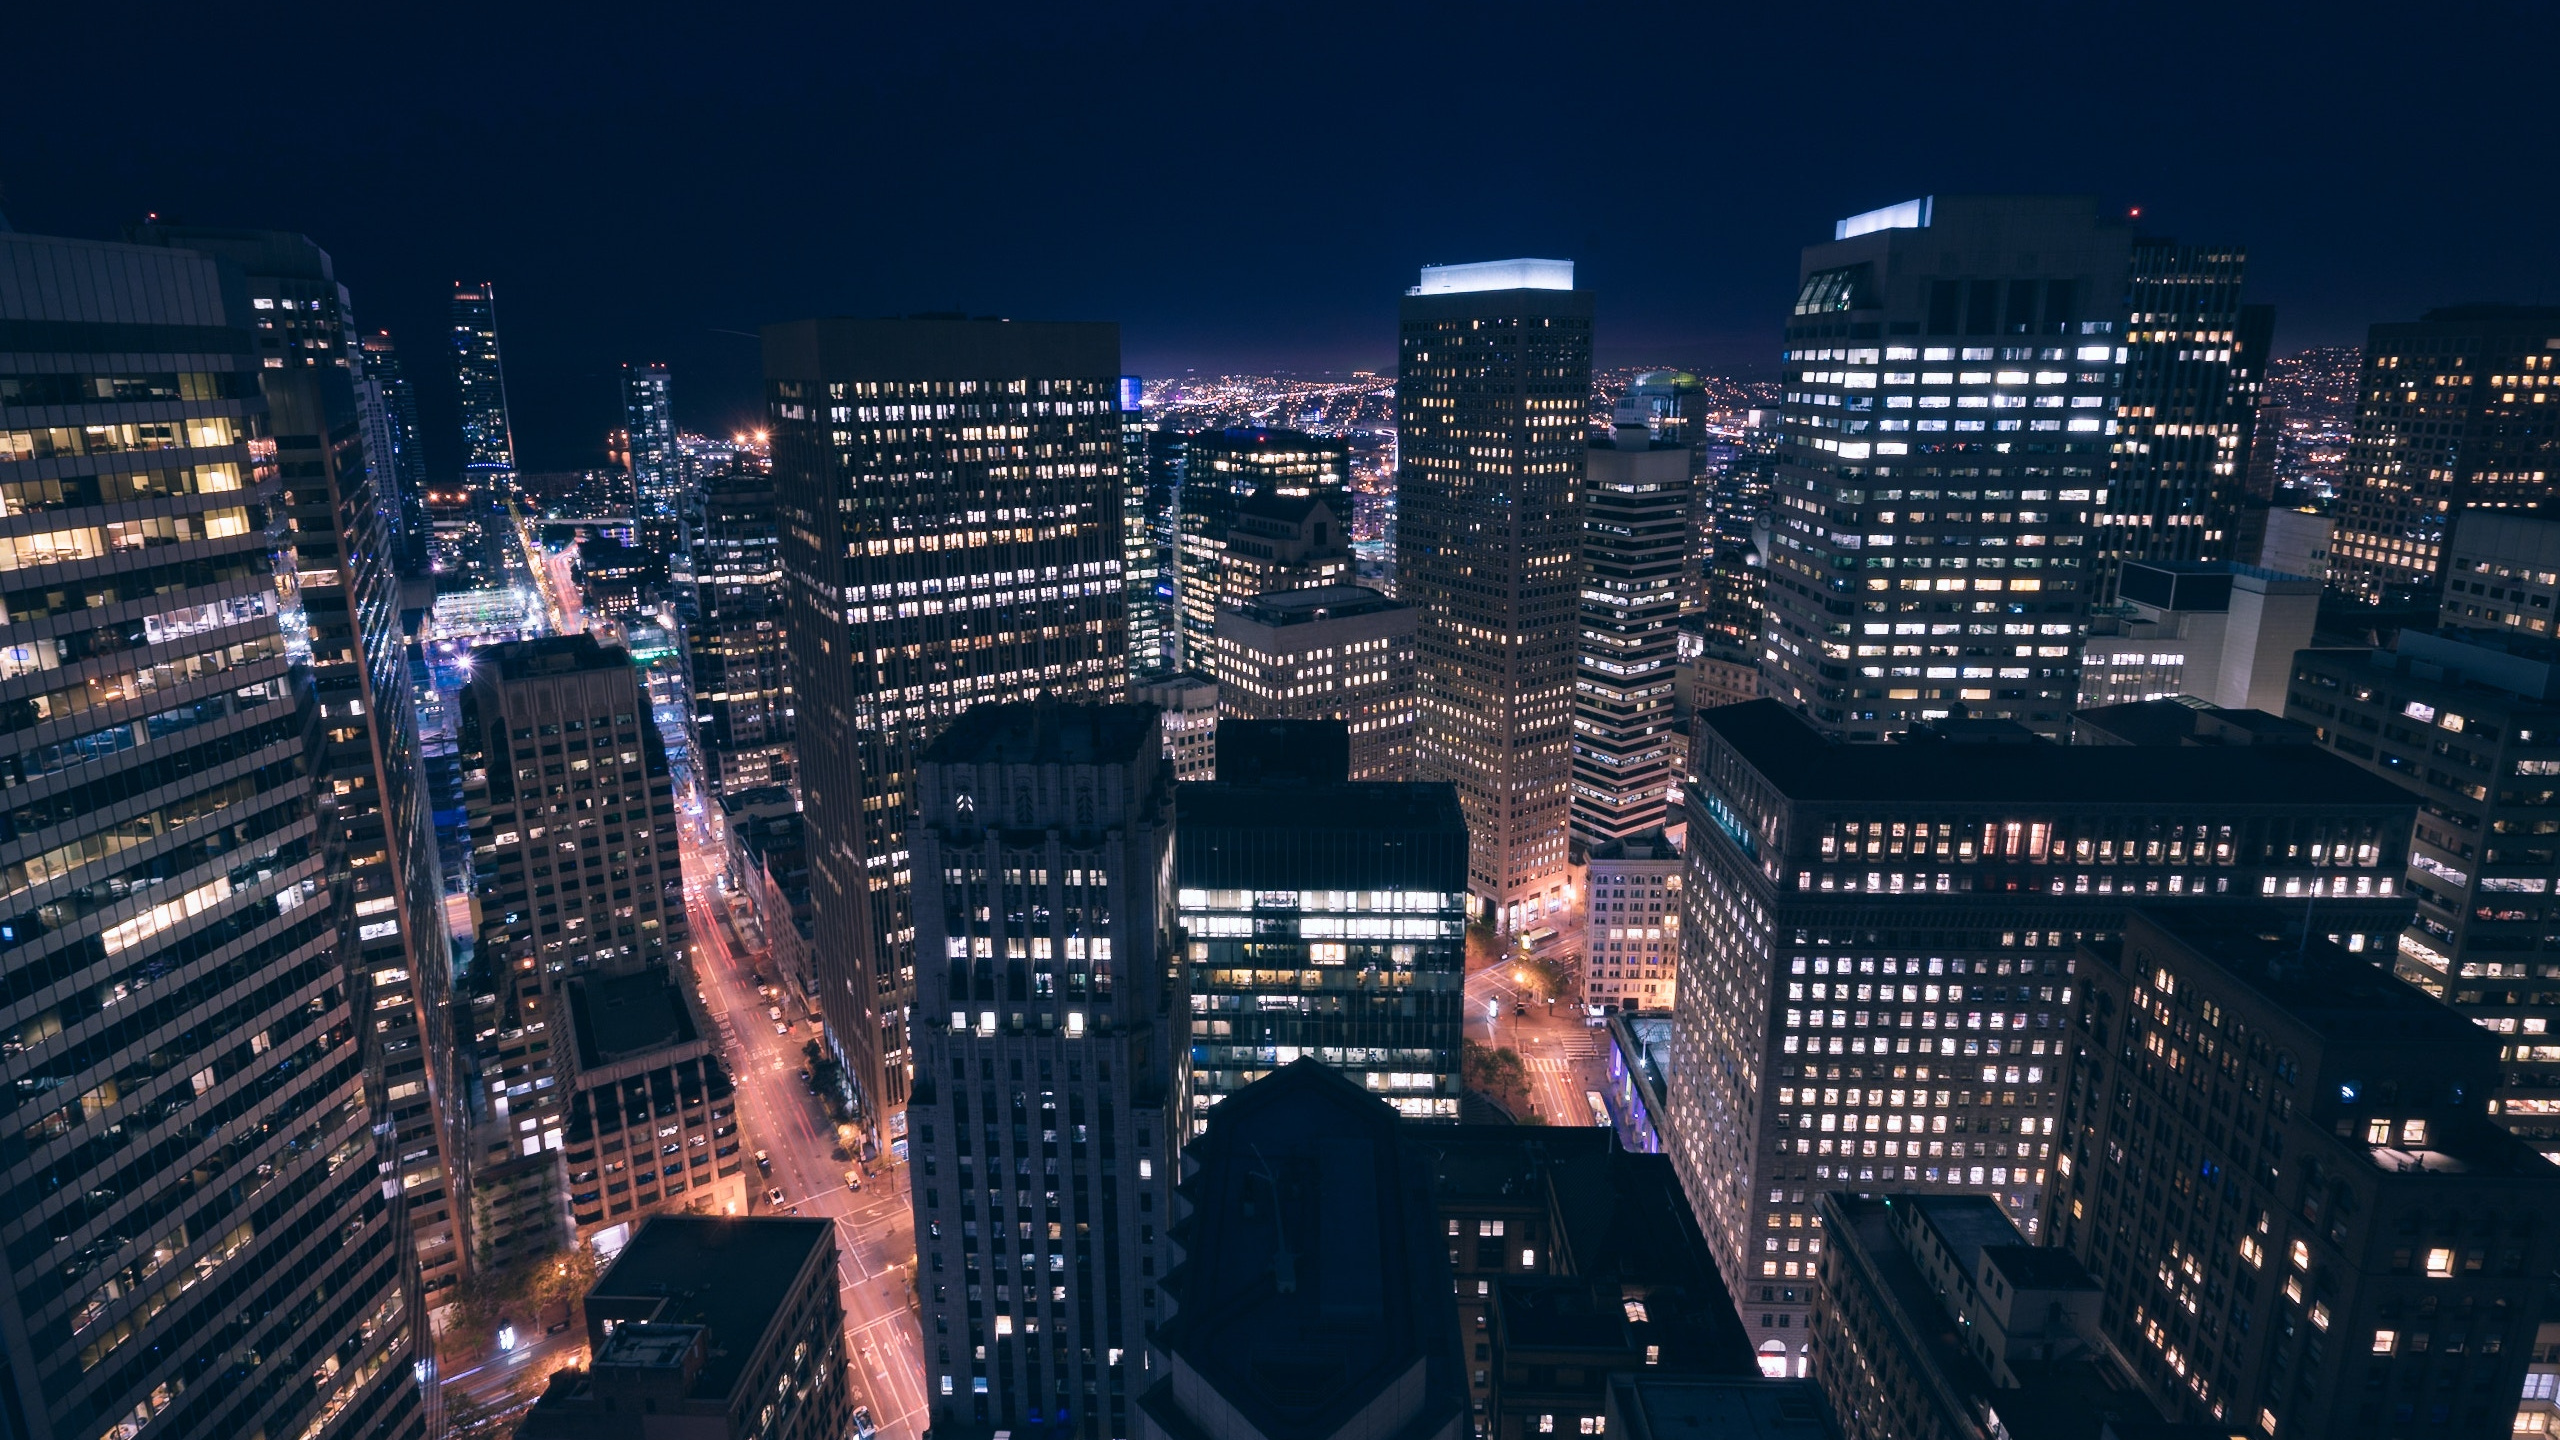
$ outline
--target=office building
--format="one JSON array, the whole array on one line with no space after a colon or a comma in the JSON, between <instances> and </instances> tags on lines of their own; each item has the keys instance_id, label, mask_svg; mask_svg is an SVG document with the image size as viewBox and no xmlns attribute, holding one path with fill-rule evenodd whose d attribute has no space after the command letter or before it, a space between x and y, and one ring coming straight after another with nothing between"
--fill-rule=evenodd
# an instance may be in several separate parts
<instances>
[{"instance_id":1,"label":"office building","mask_svg":"<svg viewBox=\"0 0 2560 1440\"><path fill-rule=\"evenodd\" d=\"M362 376L379 391L390 441L387 477L380 457L374 459L378 484L397 497L397 512L392 528L396 572L406 579L420 579L430 574L426 546L428 527L425 510L427 472L414 392L389 331L376 330L359 338L359 357Z\"/></svg>"},{"instance_id":2,"label":"office building","mask_svg":"<svg viewBox=\"0 0 2560 1440\"><path fill-rule=\"evenodd\" d=\"M315 783L333 757L307 748L320 717L276 581L282 510L324 477L280 475L250 288L237 267L194 251L0 234L0 491L19 512L0 605L14 631L0 691L11 793L0 997L22 1112L0 1148L15 1182L0 1230L10 1258L0 1300L8 1429L35 1434L299 1435L316 1426L351 1433L423 1436L409 1257L371 1104L354 958L343 953L330 861L339 850Z\"/></svg>"},{"instance_id":3,"label":"office building","mask_svg":"<svg viewBox=\"0 0 2560 1440\"><path fill-rule=\"evenodd\" d=\"M1151 466L1158 430L1145 420L1141 377L1122 376L1118 390L1123 456L1122 495L1125 594L1128 620L1129 672L1132 676L1153 675L1171 666L1175 618L1174 596L1163 543L1165 531L1177 521L1172 512L1174 489L1160 484Z\"/></svg>"},{"instance_id":4,"label":"office building","mask_svg":"<svg viewBox=\"0 0 2560 1440\"><path fill-rule=\"evenodd\" d=\"M2160 1418L2110 1354L2101 1327L2101 1287L2081 1263L2067 1253L2031 1245L1994 1200L1897 1189L1877 1196L1826 1191L1817 1198L1821 1250L1813 1369L1845 1440L1970 1440L1996 1434L2015 1440L2075 1440L2098 1435L2142 1434Z\"/></svg>"},{"instance_id":5,"label":"office building","mask_svg":"<svg viewBox=\"0 0 2560 1440\"><path fill-rule=\"evenodd\" d=\"M562 1168L564 1147L590 1153L603 1121L577 1076L622 1066L656 1048L689 1049L668 1061L691 1072L680 1122L707 1165L714 1119L705 1107L729 1105L717 1058L702 1053L681 999L658 993L682 959L687 932L669 766L627 652L583 634L483 648L459 706L457 742L476 865L477 922L467 1043L472 1082L474 1262L502 1264L564 1243L563 1217L576 1212L581 1231L637 1213L618 1191L613 1215L587 1162ZM570 1015L573 979L629 976L627 1028L607 1033ZM585 1143L570 1146L573 1120Z\"/></svg>"},{"instance_id":6,"label":"office building","mask_svg":"<svg viewBox=\"0 0 2560 1440\"><path fill-rule=\"evenodd\" d=\"M2181 244L2165 237L2142 237L2132 243L2122 304L2124 349L2119 421L2091 543L2090 597L2100 607L2116 600L2118 570L2128 559L2190 563L2254 559L2238 548L2244 520L2253 503L2247 489L2256 408L2262 394L2273 326L2273 308L2240 303L2247 256L2239 246Z\"/></svg>"},{"instance_id":7,"label":"office building","mask_svg":"<svg viewBox=\"0 0 2560 1440\"><path fill-rule=\"evenodd\" d=\"M908 1013L917 980L905 826L914 795L916 754L970 704L1039 696L1117 698L1127 683L1117 327L1108 324L912 319L808 321L765 328L773 471L782 514L786 618L799 731L801 788L814 834L814 928L828 1033L873 1146L893 1144L909 1078ZM991 446L984 432L1000 423L1012 438Z\"/></svg>"},{"instance_id":8,"label":"office building","mask_svg":"<svg viewBox=\"0 0 2560 1440\"><path fill-rule=\"evenodd\" d=\"M2301 932L2302 913L2290 905L2222 915L2141 909L2115 938L2081 947L2082 1004L2045 1231L2098 1279L2105 1336L2167 1418L2272 1440L2298 1436L2506 1436L2550 1294L2551 1234L2538 1215L2560 1191L2560 1171L2488 1120L2479 1101L2498 1081L2497 1040L2356 956Z\"/></svg>"},{"instance_id":9,"label":"office building","mask_svg":"<svg viewBox=\"0 0 2560 1440\"><path fill-rule=\"evenodd\" d=\"M241 270L263 361L258 376L284 487L277 501L289 519L289 569L307 628L308 664L320 718L316 777L340 938L357 1007L371 1019L360 1042L397 1158L394 1164L427 1305L437 1305L463 1275L467 1243L455 1201L454 1167L466 1164L466 1106L452 1030L453 969L442 908L442 879L419 762L419 739L400 627L400 579L391 568L390 523L399 511L388 468L370 449L351 351L355 334L350 299L327 254L300 234L151 224L133 232L138 241L216 256Z\"/></svg>"},{"instance_id":10,"label":"office building","mask_svg":"<svg viewBox=\"0 0 2560 1440\"><path fill-rule=\"evenodd\" d=\"M1165 757L1173 762L1177 782L1212 781L1217 773L1217 734L1221 707L1219 687L1213 679L1198 675L1179 673L1132 681L1128 698L1158 707Z\"/></svg>"},{"instance_id":11,"label":"office building","mask_svg":"<svg viewBox=\"0 0 2560 1440\"><path fill-rule=\"evenodd\" d=\"M2422 806L2409 852L2407 886L2416 908L2397 944L2395 974L2434 995L2500 1039L2503 1087L2491 1104L2508 1125L2546 1149L2560 1151L2560 996L2548 983L2560 966L2560 940L2548 934L2556 866L2548 816L2560 773L2560 674L2551 657L2514 654L2481 639L2403 629L2391 649L2305 649L2297 657L2286 715L2312 728L2319 745L2412 791Z\"/></svg>"},{"instance_id":12,"label":"office building","mask_svg":"<svg viewBox=\"0 0 2560 1440\"><path fill-rule=\"evenodd\" d=\"M1340 727L1332 722L1227 722L1221 725L1228 780L1178 787L1174 870L1190 999L1190 1101L1195 1132L1221 1101L1301 1055L1321 1060L1411 1118L1454 1122L1458 1116L1464 989L1466 831L1450 786L1355 782L1345 779ZM1295 734L1304 728L1334 731L1331 746Z\"/></svg>"},{"instance_id":13,"label":"office building","mask_svg":"<svg viewBox=\"0 0 2560 1440\"><path fill-rule=\"evenodd\" d=\"M2106 483L2120 383L2119 324L2130 235L2084 198L1937 197L1840 220L1832 242L1806 247L1786 339L1785 433L1771 505L1766 688L1827 734L1871 742L1965 707L1975 715L2013 720L2049 736L2063 733L2078 692L2077 661L2087 619L2094 512Z\"/></svg>"},{"instance_id":14,"label":"office building","mask_svg":"<svg viewBox=\"0 0 2560 1440\"><path fill-rule=\"evenodd\" d=\"M1699 483L1698 506L1702 519L1695 560L1700 569L1696 618L1707 650L1720 662L1760 667L1765 647L1767 570L1766 553L1771 532L1767 510L1785 434L1782 410L1754 408L1743 412L1744 426L1725 454L1709 463Z\"/></svg>"},{"instance_id":15,"label":"office building","mask_svg":"<svg viewBox=\"0 0 2560 1440\"><path fill-rule=\"evenodd\" d=\"M717 796L796 780L795 701L789 668L781 543L780 501L773 479L756 467L741 464L704 478L699 489L700 522L692 548L697 615L684 629L689 750L707 789Z\"/></svg>"},{"instance_id":16,"label":"office building","mask_svg":"<svg viewBox=\"0 0 2560 1440\"><path fill-rule=\"evenodd\" d=\"M486 468L513 473L516 463L495 314L494 286L456 283L450 308L462 423L463 459L466 472Z\"/></svg>"},{"instance_id":17,"label":"office building","mask_svg":"<svg viewBox=\"0 0 2560 1440\"><path fill-rule=\"evenodd\" d=\"M1597 1434L1611 1375L1745 1377L1759 1373L1744 1328L1667 1159L1620 1149L1607 1129L1580 1125L1556 1128L1470 1125L1405 1131L1407 1144L1429 1157L1434 1204L1448 1249L1461 1332L1472 1346L1468 1379L1477 1435L1493 1440Z\"/></svg>"},{"instance_id":18,"label":"office building","mask_svg":"<svg viewBox=\"0 0 2560 1440\"><path fill-rule=\"evenodd\" d=\"M1591 371L1591 295L1574 289L1570 261L1514 260L1426 268L1400 304L1398 597L1416 607L1421 690L1416 742L1418 779L1455 783L1469 823L1470 891L1480 908L1504 930L1526 929L1570 903L1567 875L1580 515Z\"/></svg>"},{"instance_id":19,"label":"office building","mask_svg":"<svg viewBox=\"0 0 2560 1440\"><path fill-rule=\"evenodd\" d=\"M843 1311L838 1286L838 1251L832 1223L823 1219L655 1216L612 1261L582 1302L590 1363L554 1372L547 1388L515 1430L519 1440L618 1440L680 1434L705 1440L838 1440L852 1425Z\"/></svg>"},{"instance_id":20,"label":"office building","mask_svg":"<svg viewBox=\"0 0 2560 1440\"><path fill-rule=\"evenodd\" d=\"M1341 439L1257 426L1193 433L1181 444L1178 527L1179 668L1210 674L1215 666L1214 634L1218 605L1279 590L1344 584L1352 580L1348 448Z\"/></svg>"},{"instance_id":21,"label":"office building","mask_svg":"<svg viewBox=\"0 0 2560 1440\"><path fill-rule=\"evenodd\" d=\"M1588 852L1586 874L1586 931L1583 998L1586 1004L1615 1009L1654 1011L1671 1009L1676 993L1683 858L1660 831L1599 843Z\"/></svg>"},{"instance_id":22,"label":"office building","mask_svg":"<svg viewBox=\"0 0 2560 1440\"><path fill-rule=\"evenodd\" d=\"M1139 1440L1200 1440L1242 1434L1310 1440L1460 1440L1467 1432L1468 1399L1458 1318L1450 1300L1425 1155L1391 1109L1313 1063L1299 1063L1233 1098L1195 1147L1179 1197L1178 1261L1166 1286L1165 1318L1152 1336L1157 1372L1136 1411Z\"/></svg>"},{"instance_id":23,"label":"office building","mask_svg":"<svg viewBox=\"0 0 2560 1440\"><path fill-rule=\"evenodd\" d=\"M2462 515L2454 526L2444 567L2445 583L2439 607L2439 628L2450 636L2531 649L2548 648L2560 635L2554 628L2555 604L2560 604L2560 514L2547 518L2475 509Z\"/></svg>"},{"instance_id":24,"label":"office building","mask_svg":"<svg viewBox=\"0 0 2560 1440\"><path fill-rule=\"evenodd\" d=\"M1349 779L1364 781L1404 781L1414 774L1413 736L1417 685L1413 607L1360 586L1331 586L1278 592L1220 606L1216 630L1217 705L1224 716L1245 720L1339 720L1347 726L1351 749Z\"/></svg>"},{"instance_id":25,"label":"office building","mask_svg":"<svg viewBox=\"0 0 2560 1440\"><path fill-rule=\"evenodd\" d=\"M634 497L634 524L639 548L660 556L672 575L678 572L690 575L689 544L692 538L685 524L689 484L676 446L667 367L663 364L623 364L621 372L622 411Z\"/></svg>"},{"instance_id":26,"label":"office building","mask_svg":"<svg viewBox=\"0 0 2560 1440\"><path fill-rule=\"evenodd\" d=\"M1156 1381L1146 1335L1164 1314L1157 1288L1171 1267L1166 1237L1182 1139L1181 978L1159 946L1174 925L1168 875L1175 789L1150 706L1040 703L980 704L956 719L915 764L919 992L909 1174L919 1246L918 1288L933 1428L1041 1428L1094 1440L1134 1434L1131 1402Z\"/></svg>"},{"instance_id":27,"label":"office building","mask_svg":"<svg viewBox=\"0 0 2560 1440\"><path fill-rule=\"evenodd\" d=\"M2002 721L1947 724L1885 746L1829 743L1777 701L1702 712L1686 799L1688 821L1669 1137L1687 1191L1747 1315L1789 1316L1798 1349L1814 1276L1806 1196L1826 1188L1913 1188L1994 1195L2032 1236L2035 1197L2046 1178L2074 978L2070 937L2116 933L2133 903L2179 906L2263 895L2315 906L2322 931L2379 960L2405 921L2410 795L2312 746L2058 746Z\"/></svg>"},{"instance_id":28,"label":"office building","mask_svg":"<svg viewBox=\"0 0 2560 1440\"><path fill-rule=\"evenodd\" d=\"M2280 573L2305 576L2326 583L2331 568L2335 526L2334 518L2314 511L2278 507L2266 510L2259 518L2260 540L2253 562L2260 568Z\"/></svg>"},{"instance_id":29,"label":"office building","mask_svg":"<svg viewBox=\"0 0 2560 1440\"><path fill-rule=\"evenodd\" d=\"M1588 452L1582 528L1572 753L1572 828L1577 838L1593 847L1662 828L1668 794L1677 783L1675 680L1682 582L1689 569L1693 496L1691 448L1652 439L1640 407L1621 405L1610 446L1594 445Z\"/></svg>"},{"instance_id":30,"label":"office building","mask_svg":"<svg viewBox=\"0 0 2560 1440\"><path fill-rule=\"evenodd\" d=\"M2471 304L2432 311L2416 322L2377 324L2371 329L2363 360L2344 487L2338 501L2334 569L2339 588L2374 605L2433 600L2443 584L2441 547L2457 518L2477 509L2549 514L2554 476L2553 398L2560 346L2560 308Z\"/></svg>"},{"instance_id":31,"label":"office building","mask_svg":"<svg viewBox=\"0 0 2560 1440\"><path fill-rule=\"evenodd\" d=\"M2294 653L2312 642L2322 587L2317 579L2224 562L2123 560L2117 565L2118 600L2095 617L2082 650L2079 704L2083 708L2186 695L2223 708L2281 711Z\"/></svg>"}]
</instances>

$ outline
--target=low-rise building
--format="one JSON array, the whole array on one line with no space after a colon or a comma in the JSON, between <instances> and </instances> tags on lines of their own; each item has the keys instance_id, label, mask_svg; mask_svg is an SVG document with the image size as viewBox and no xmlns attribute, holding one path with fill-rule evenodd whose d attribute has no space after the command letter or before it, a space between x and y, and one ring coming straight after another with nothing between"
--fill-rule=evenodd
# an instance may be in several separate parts
<instances>
[{"instance_id":1,"label":"low-rise building","mask_svg":"<svg viewBox=\"0 0 2560 1440\"><path fill-rule=\"evenodd\" d=\"M1670 1010L1676 994L1683 859L1679 849L1660 832L1609 841L1590 850L1587 861L1584 1002L1590 1005L1627 1010Z\"/></svg>"},{"instance_id":2,"label":"low-rise building","mask_svg":"<svg viewBox=\"0 0 2560 1440\"><path fill-rule=\"evenodd\" d=\"M583 1307L591 1364L559 1371L516 1429L517 1440L840 1440L852 1423L834 1224L826 1219L657 1216L632 1237L586 1296Z\"/></svg>"},{"instance_id":3,"label":"low-rise building","mask_svg":"<svg viewBox=\"0 0 2560 1440\"><path fill-rule=\"evenodd\" d=\"M1624 1010L1607 1017L1605 1028L1610 1042L1607 1058L1608 1087L1603 1097L1621 1146L1638 1153L1653 1154L1663 1151L1662 1127L1666 1113L1666 1089L1672 1061L1673 1020L1668 1010L1651 1012Z\"/></svg>"}]
</instances>

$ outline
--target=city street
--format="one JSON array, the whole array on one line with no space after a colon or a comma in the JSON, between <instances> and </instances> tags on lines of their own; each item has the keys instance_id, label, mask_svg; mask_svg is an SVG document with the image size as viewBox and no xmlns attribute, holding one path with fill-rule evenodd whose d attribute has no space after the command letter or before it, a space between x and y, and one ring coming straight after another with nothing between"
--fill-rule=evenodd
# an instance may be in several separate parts
<instances>
[{"instance_id":1,"label":"city street","mask_svg":"<svg viewBox=\"0 0 2560 1440\"><path fill-rule=\"evenodd\" d=\"M1518 977L1520 972L1507 958L1471 972L1466 984L1465 1031L1468 1040L1516 1049L1528 1070L1532 1101L1541 1116L1551 1125L1589 1125L1607 1123L1593 1112L1587 1095L1605 1089L1607 1032L1586 1024L1577 1007L1561 1001L1550 1009ZM1514 1015L1514 1005L1526 1003L1527 1015Z\"/></svg>"},{"instance_id":2,"label":"city street","mask_svg":"<svg viewBox=\"0 0 2560 1440\"><path fill-rule=\"evenodd\" d=\"M764 1148L771 1158L771 1176L749 1173L755 1212L831 1217L838 1226L854 1402L868 1406L884 1440L918 1440L927 1421L920 1336L908 1296L916 1251L904 1169L882 1165L865 1177L859 1193L849 1188L845 1174L856 1162L834 1159L836 1136L800 1077L807 1063L803 1048L816 1032L804 1017L784 1009L790 1035L777 1035L769 1011L775 1003L757 993L754 957L740 953L716 910L725 903L716 888L717 859L702 848L694 826L682 826L687 898L705 1010L716 1025L738 1085L739 1109L750 1149ZM775 1213L762 1196L778 1186L786 1203Z\"/></svg>"}]
</instances>

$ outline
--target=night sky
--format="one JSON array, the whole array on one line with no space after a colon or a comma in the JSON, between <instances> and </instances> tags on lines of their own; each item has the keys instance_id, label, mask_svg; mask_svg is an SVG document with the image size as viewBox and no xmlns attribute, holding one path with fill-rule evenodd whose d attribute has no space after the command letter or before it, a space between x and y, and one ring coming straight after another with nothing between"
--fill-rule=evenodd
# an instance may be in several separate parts
<instances>
[{"instance_id":1,"label":"night sky","mask_svg":"<svg viewBox=\"0 0 2560 1440\"><path fill-rule=\"evenodd\" d=\"M760 323L819 314L932 310L1122 321L1131 371L1392 368L1395 300L1418 264L1532 254L1572 258L1598 299L1600 360L1770 373L1798 250L1842 215L1926 193L2084 190L2170 234L2246 244L2253 296L2279 306L2278 352L2361 340L2365 324L2464 299L2560 300L2553 272L2560 215L2547 102L2560 8L2542 4L2295 4L1257 4L569 5L532 2L503 7L357 5L15 6L0 27L0 208L20 230L107 238L149 210L182 222L300 229L333 253L364 325L392 329L418 387L433 466L456 462L445 302L453 279L495 281L521 463L533 470L599 465L622 359L670 362L682 424L717 429L754 419Z\"/></svg>"}]
</instances>

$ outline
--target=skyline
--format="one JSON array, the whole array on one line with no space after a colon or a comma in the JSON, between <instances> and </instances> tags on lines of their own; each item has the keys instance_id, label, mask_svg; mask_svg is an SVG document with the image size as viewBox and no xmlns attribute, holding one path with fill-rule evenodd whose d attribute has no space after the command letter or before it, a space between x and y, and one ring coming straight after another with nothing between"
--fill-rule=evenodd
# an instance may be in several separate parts
<instances>
[{"instance_id":1,"label":"skyline","mask_svg":"<svg viewBox=\"0 0 2560 1440\"><path fill-rule=\"evenodd\" d=\"M497 285L527 469L599 465L622 362L667 362L686 429L728 429L757 405L755 329L788 318L942 310L1120 322L1135 374L1389 368L1395 300L1417 265L1523 254L1572 258L1597 301L1596 360L1756 373L1774 368L1792 257L1842 216L1925 194L2085 191L2180 237L2248 247L2254 300L2278 306L2277 353L2361 341L2367 325L2466 300L2550 300L2537 273L2560 199L2512 180L2496 145L2449 141L2523 132L2530 63L2560 25L2548 12L2452 10L2415 33L2367 5L2327 11L2316 31L2275 13L2213 18L2192 5L2072 15L2005 9L1956 28L1879 7L1852 7L1864 61L1834 62L1857 103L1804 105L1790 64L1816 37L1808 19L1669 17L1558 28L1519 8L1452 13L1423 5L1389 12L1142 12L1073 20L1002 10L964 41L937 35L933 18L642 18L608 26L586 11L517 18L493 34L462 23L289 8L255 32L172 11L109 108L85 102L78 66L23 75L0 104L25 133L53 137L0 160L0 211L24 231L110 238L151 211L185 223L293 227L334 255L368 329L388 328L410 353L438 353L453 281ZM1535 58L1553 97L1494 144L1430 146L1439 78L1518 72ZM2253 62L2127 85L2052 55L2190 27ZM356 76L363 103L339 121L314 125L292 86L245 90L224 124L196 125L189 77L209 68ZM438 474L456 465L451 365L415 365L423 429ZM2387 93L2429 124L2354 128L2358 98ZM994 226L973 218L991 185L1013 190L1032 223ZM30 42L77 35L76 16L24 19ZM899 162L926 153L982 157L959 167ZM2005 82L1944 97L1968 73Z\"/></svg>"}]
</instances>

